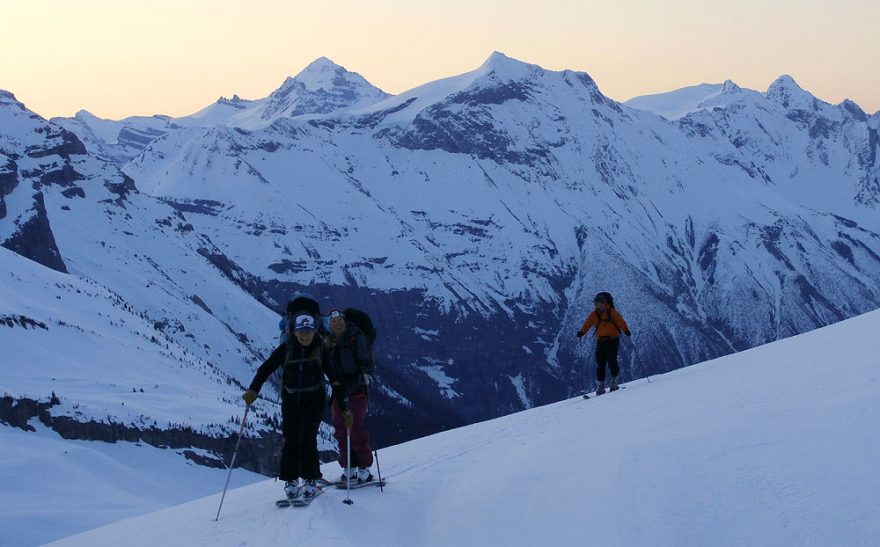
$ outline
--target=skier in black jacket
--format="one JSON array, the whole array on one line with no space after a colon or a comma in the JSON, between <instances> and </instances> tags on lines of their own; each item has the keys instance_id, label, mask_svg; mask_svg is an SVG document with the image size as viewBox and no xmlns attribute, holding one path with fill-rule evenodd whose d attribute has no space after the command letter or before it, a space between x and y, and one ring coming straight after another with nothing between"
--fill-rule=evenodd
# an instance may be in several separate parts
<instances>
[{"instance_id":1,"label":"skier in black jacket","mask_svg":"<svg viewBox=\"0 0 880 547\"><path fill-rule=\"evenodd\" d=\"M374 361L371 348L364 333L352 322L348 322L343 312L337 309L329 313L330 331L325 338L325 345L329 350L334 373L330 377L333 384L333 392L331 408L331 423L334 427L339 449L338 461L344 472L337 482L346 482L349 478L358 483L363 484L374 480L370 470L373 460L370 442L370 435L366 423L368 411L368 389L374 369ZM347 443L349 436L351 440L351 462L347 461L348 450Z\"/></svg>"},{"instance_id":2,"label":"skier in black jacket","mask_svg":"<svg viewBox=\"0 0 880 547\"><path fill-rule=\"evenodd\" d=\"M286 342L279 345L259 368L249 388L242 397L249 406L255 401L262 386L273 372L283 366L282 385L282 427L284 443L281 455L279 478L285 482L284 490L289 499L313 497L317 492L317 479L321 478L319 455L317 447L317 435L326 400L324 375L329 372L331 366L330 357L321 340L315 335L317 323L315 317L309 314L298 314L289 323L293 330ZM303 478L303 486L299 487L299 478Z\"/></svg>"}]
</instances>

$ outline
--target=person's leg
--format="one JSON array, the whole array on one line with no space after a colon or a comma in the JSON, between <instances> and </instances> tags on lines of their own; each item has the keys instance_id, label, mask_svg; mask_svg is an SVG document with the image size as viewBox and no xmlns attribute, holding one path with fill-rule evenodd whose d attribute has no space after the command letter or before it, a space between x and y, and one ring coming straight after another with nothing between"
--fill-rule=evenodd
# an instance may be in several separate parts
<instances>
[{"instance_id":1,"label":"person's leg","mask_svg":"<svg viewBox=\"0 0 880 547\"><path fill-rule=\"evenodd\" d=\"M608 363L612 377L616 378L619 375L620 371L618 363L618 356L620 344L620 339L617 338L608 342Z\"/></svg>"},{"instance_id":2,"label":"person's leg","mask_svg":"<svg viewBox=\"0 0 880 547\"><path fill-rule=\"evenodd\" d=\"M334 436L337 441L339 451L337 460L340 466L344 469L348 468L348 463L346 459L347 455L347 443L346 428L344 427L341 409L335 397L331 406L331 424L334 428ZM351 465L354 466L354 461Z\"/></svg>"},{"instance_id":3,"label":"person's leg","mask_svg":"<svg viewBox=\"0 0 880 547\"><path fill-rule=\"evenodd\" d=\"M282 448L279 469L279 479L286 481L293 481L298 479L297 470L296 450L297 438L297 429L296 414L293 407L287 397L282 397L282 430L284 441Z\"/></svg>"},{"instance_id":4,"label":"person's leg","mask_svg":"<svg viewBox=\"0 0 880 547\"><path fill-rule=\"evenodd\" d=\"M351 433L352 452L353 465L356 461L358 467L369 468L373 462L373 457L370 442L369 432L365 424L366 419L368 402L366 394L353 397L350 400L350 407L354 417Z\"/></svg>"},{"instance_id":5,"label":"person's leg","mask_svg":"<svg viewBox=\"0 0 880 547\"><path fill-rule=\"evenodd\" d=\"M321 478L319 453L317 443L317 436L325 402L321 396L300 409L303 417L301 423L299 445L299 474L303 479L314 480Z\"/></svg>"},{"instance_id":6,"label":"person's leg","mask_svg":"<svg viewBox=\"0 0 880 547\"><path fill-rule=\"evenodd\" d=\"M607 343L603 341L597 341L595 353L596 363L597 364L596 373L597 384L604 385L605 377L605 368L608 361L608 356Z\"/></svg>"}]
</instances>

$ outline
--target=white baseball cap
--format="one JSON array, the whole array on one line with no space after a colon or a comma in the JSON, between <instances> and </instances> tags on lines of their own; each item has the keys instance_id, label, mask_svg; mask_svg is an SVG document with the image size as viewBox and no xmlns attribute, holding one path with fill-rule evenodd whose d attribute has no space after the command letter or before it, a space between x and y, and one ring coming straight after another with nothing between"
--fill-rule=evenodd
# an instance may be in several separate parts
<instances>
[{"instance_id":1,"label":"white baseball cap","mask_svg":"<svg viewBox=\"0 0 880 547\"><path fill-rule=\"evenodd\" d=\"M307 331L309 330L314 331L316 328L315 324L315 320L312 316L308 315L299 315L295 318L294 325L294 331Z\"/></svg>"}]
</instances>

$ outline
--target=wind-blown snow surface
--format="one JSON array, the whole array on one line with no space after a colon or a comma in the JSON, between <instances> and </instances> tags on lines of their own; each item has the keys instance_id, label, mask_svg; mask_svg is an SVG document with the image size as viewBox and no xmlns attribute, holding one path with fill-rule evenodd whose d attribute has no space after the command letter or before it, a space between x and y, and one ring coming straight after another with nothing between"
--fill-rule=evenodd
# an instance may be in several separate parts
<instances>
[{"instance_id":1,"label":"wind-blown snow surface","mask_svg":"<svg viewBox=\"0 0 880 547\"><path fill-rule=\"evenodd\" d=\"M880 528L880 372L875 363L879 348L880 312L872 312L823 329L630 384L626 390L587 401L576 398L391 447L380 453L383 472L390 482L385 492L369 489L352 492L353 506L343 505L344 491L330 491L306 509L276 510L271 502L280 495L280 484L267 481L228 492L221 520L213 522L220 494L68 538L57 545L263 545L285 544L294 539L300 545L572 545L875 545ZM325 475L338 473L336 466L324 466Z\"/></svg>"}]
</instances>

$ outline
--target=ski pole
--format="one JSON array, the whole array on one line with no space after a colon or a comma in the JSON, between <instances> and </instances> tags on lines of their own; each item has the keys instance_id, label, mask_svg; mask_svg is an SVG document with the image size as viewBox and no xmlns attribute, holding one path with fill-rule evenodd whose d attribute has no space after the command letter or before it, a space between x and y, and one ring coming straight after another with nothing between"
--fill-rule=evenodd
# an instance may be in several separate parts
<instances>
[{"instance_id":1,"label":"ski pole","mask_svg":"<svg viewBox=\"0 0 880 547\"><path fill-rule=\"evenodd\" d=\"M384 485L382 481L380 465L379 464L378 450L374 448L374 458L376 462L377 471L379 482L380 491L384 492ZM368 415L372 416L372 412L369 411L372 407L372 398L368 397L367 401L368 403Z\"/></svg>"},{"instance_id":2,"label":"ski pole","mask_svg":"<svg viewBox=\"0 0 880 547\"><path fill-rule=\"evenodd\" d=\"M381 471L380 467L379 462L378 452L377 449L374 449L374 458L376 462L380 491L384 492L384 485L382 481Z\"/></svg>"},{"instance_id":3,"label":"ski pole","mask_svg":"<svg viewBox=\"0 0 880 547\"><path fill-rule=\"evenodd\" d=\"M350 497L351 475L351 467L350 463L351 457L351 446L350 431L350 427L346 429L347 458L346 466L347 466L346 476L347 478L347 498L342 502L348 505L354 504Z\"/></svg>"},{"instance_id":4,"label":"ski pole","mask_svg":"<svg viewBox=\"0 0 880 547\"><path fill-rule=\"evenodd\" d=\"M218 520L225 496L230 480L232 471L240 443L243 436L246 420L250 405L247 405L241 421L241 425L237 441L234 449L221 499L215 519L215 523Z\"/></svg>"},{"instance_id":5,"label":"ski pole","mask_svg":"<svg viewBox=\"0 0 880 547\"><path fill-rule=\"evenodd\" d=\"M631 365L629 369L635 371L635 364L638 358L637 353L637 347L631 337L627 337L629 338L629 343L632 352ZM645 377L647 381L647 383L651 384L651 375L647 374Z\"/></svg>"}]
</instances>

